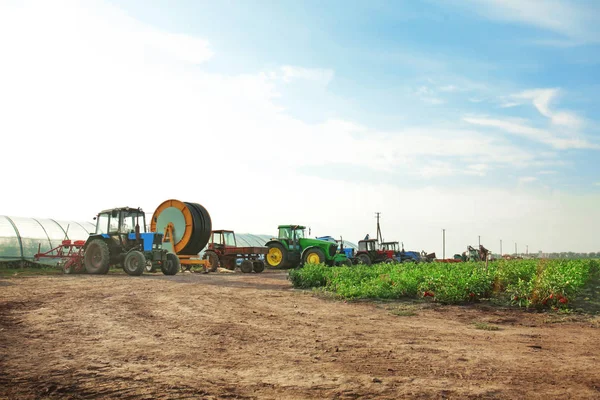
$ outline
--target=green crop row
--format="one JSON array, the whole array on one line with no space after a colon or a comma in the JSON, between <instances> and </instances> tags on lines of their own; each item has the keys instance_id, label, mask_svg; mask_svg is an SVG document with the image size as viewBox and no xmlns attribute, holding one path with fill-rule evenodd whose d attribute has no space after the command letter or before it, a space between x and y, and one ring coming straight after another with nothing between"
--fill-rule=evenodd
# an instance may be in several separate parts
<instances>
[{"instance_id":1,"label":"green crop row","mask_svg":"<svg viewBox=\"0 0 600 400\"><path fill-rule=\"evenodd\" d=\"M380 264L372 266L330 267L323 265L306 265L300 269L290 270L289 277L295 288L322 288L348 299L368 298L391 299L428 297L438 302L455 304L493 297L503 301L522 306L551 307L565 307L580 292L592 274L598 272L598 262L594 260L500 260L487 264L480 262L452 263L428 263Z\"/></svg>"}]
</instances>

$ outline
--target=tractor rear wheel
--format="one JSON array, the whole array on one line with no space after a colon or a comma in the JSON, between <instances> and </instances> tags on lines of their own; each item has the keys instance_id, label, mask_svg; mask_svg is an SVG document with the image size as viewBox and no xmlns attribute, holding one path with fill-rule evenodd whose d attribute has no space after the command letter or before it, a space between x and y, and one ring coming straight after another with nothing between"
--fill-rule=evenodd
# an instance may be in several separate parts
<instances>
[{"instance_id":1,"label":"tractor rear wheel","mask_svg":"<svg viewBox=\"0 0 600 400\"><path fill-rule=\"evenodd\" d=\"M265 258L266 262L269 267L278 268L284 268L289 265L288 256L288 251L281 243L275 242L268 245L268 252Z\"/></svg>"},{"instance_id":2,"label":"tractor rear wheel","mask_svg":"<svg viewBox=\"0 0 600 400\"><path fill-rule=\"evenodd\" d=\"M170 252L166 254L166 259L161 265L161 270L164 275L176 275L180 268L181 268L181 264L179 259L176 254Z\"/></svg>"},{"instance_id":3,"label":"tractor rear wheel","mask_svg":"<svg viewBox=\"0 0 600 400\"><path fill-rule=\"evenodd\" d=\"M249 260L243 260L240 265L240 270L244 273L248 273L252 272L253 268L253 262Z\"/></svg>"},{"instance_id":4,"label":"tractor rear wheel","mask_svg":"<svg viewBox=\"0 0 600 400\"><path fill-rule=\"evenodd\" d=\"M349 259L344 260L341 264L341 265L349 267L352 267L353 265L352 261Z\"/></svg>"},{"instance_id":5,"label":"tractor rear wheel","mask_svg":"<svg viewBox=\"0 0 600 400\"><path fill-rule=\"evenodd\" d=\"M259 273L263 272L265 268L265 264L263 260L254 260L253 263L253 269L255 273Z\"/></svg>"},{"instance_id":6,"label":"tractor rear wheel","mask_svg":"<svg viewBox=\"0 0 600 400\"><path fill-rule=\"evenodd\" d=\"M219 258L217 254L213 251L206 251L203 257L203 259L208 260L208 270L211 272L215 272L219 266Z\"/></svg>"},{"instance_id":7,"label":"tractor rear wheel","mask_svg":"<svg viewBox=\"0 0 600 400\"><path fill-rule=\"evenodd\" d=\"M106 274L109 269L110 254L108 246L102 239L95 239L90 242L86 248L84 256L84 263L86 272L90 274Z\"/></svg>"},{"instance_id":8,"label":"tractor rear wheel","mask_svg":"<svg viewBox=\"0 0 600 400\"><path fill-rule=\"evenodd\" d=\"M128 252L123 262L123 269L128 275L135 276L143 275L142 274L146 266L146 259L143 253L136 250Z\"/></svg>"},{"instance_id":9,"label":"tractor rear wheel","mask_svg":"<svg viewBox=\"0 0 600 400\"><path fill-rule=\"evenodd\" d=\"M229 270L234 271L236 267L237 263L236 262L236 258L230 257L226 257L228 258L223 258L221 261L221 265L222 263L223 267Z\"/></svg>"},{"instance_id":10,"label":"tractor rear wheel","mask_svg":"<svg viewBox=\"0 0 600 400\"><path fill-rule=\"evenodd\" d=\"M363 264L369 266L372 264L370 257L366 254L359 254L357 257L359 264Z\"/></svg>"},{"instance_id":11,"label":"tractor rear wheel","mask_svg":"<svg viewBox=\"0 0 600 400\"><path fill-rule=\"evenodd\" d=\"M321 249L317 248L313 248L306 250L303 255L303 264L320 264L325 262L326 261L324 252Z\"/></svg>"}]
</instances>

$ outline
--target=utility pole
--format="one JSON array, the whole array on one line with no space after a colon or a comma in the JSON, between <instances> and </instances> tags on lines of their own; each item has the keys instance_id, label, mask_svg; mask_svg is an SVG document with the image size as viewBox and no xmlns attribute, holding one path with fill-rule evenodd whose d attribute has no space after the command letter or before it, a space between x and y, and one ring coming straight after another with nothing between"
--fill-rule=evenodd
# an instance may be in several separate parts
<instances>
[{"instance_id":1,"label":"utility pole","mask_svg":"<svg viewBox=\"0 0 600 400\"><path fill-rule=\"evenodd\" d=\"M526 253L528 256L528 245L526 245Z\"/></svg>"},{"instance_id":2,"label":"utility pole","mask_svg":"<svg viewBox=\"0 0 600 400\"><path fill-rule=\"evenodd\" d=\"M445 229L442 229L443 233L443 259L447 258L445 256Z\"/></svg>"},{"instance_id":3,"label":"utility pole","mask_svg":"<svg viewBox=\"0 0 600 400\"><path fill-rule=\"evenodd\" d=\"M382 240L383 242L380 226L380 212L376 212L377 226L377 239L378 245L381 245Z\"/></svg>"},{"instance_id":4,"label":"utility pole","mask_svg":"<svg viewBox=\"0 0 600 400\"><path fill-rule=\"evenodd\" d=\"M500 255L502 258L502 239L500 239Z\"/></svg>"},{"instance_id":5,"label":"utility pole","mask_svg":"<svg viewBox=\"0 0 600 400\"><path fill-rule=\"evenodd\" d=\"M481 245L481 241L480 240L481 236L479 234L478 239L478 245L480 246Z\"/></svg>"},{"instance_id":6,"label":"utility pole","mask_svg":"<svg viewBox=\"0 0 600 400\"><path fill-rule=\"evenodd\" d=\"M517 245L516 241L515 244L515 256L518 256Z\"/></svg>"}]
</instances>

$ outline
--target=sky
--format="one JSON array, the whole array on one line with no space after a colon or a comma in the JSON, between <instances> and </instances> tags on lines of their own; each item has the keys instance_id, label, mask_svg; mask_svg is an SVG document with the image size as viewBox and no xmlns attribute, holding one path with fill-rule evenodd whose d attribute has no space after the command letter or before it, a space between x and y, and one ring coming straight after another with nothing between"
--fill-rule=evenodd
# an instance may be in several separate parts
<instances>
[{"instance_id":1,"label":"sky","mask_svg":"<svg viewBox=\"0 0 600 400\"><path fill-rule=\"evenodd\" d=\"M330 235L354 242L376 233L375 212L380 212L383 239L403 242L406 249L443 254L442 229L446 235L446 258L480 242L491 251L508 253L518 251L600 251L600 115L600 3L595 1L539 0L282 1L110 0L54 1L0 0L0 167L3 172L0 215L91 221L99 210L121 206L140 206L150 215L163 200L172 198L204 205L211 215L214 228L275 235L279 224L302 224L311 227L311 235Z\"/></svg>"}]
</instances>

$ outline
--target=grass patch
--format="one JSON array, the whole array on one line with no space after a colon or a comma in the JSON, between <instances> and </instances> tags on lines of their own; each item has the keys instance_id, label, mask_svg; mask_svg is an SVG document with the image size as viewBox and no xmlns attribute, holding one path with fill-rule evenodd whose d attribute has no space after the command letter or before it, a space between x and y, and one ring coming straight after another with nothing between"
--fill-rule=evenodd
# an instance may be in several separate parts
<instances>
[{"instance_id":1,"label":"grass patch","mask_svg":"<svg viewBox=\"0 0 600 400\"><path fill-rule=\"evenodd\" d=\"M475 329L490 331L497 331L501 329L500 327L483 322L476 322L473 324Z\"/></svg>"},{"instance_id":2,"label":"grass patch","mask_svg":"<svg viewBox=\"0 0 600 400\"><path fill-rule=\"evenodd\" d=\"M408 316L416 316L418 315L415 311L407 309L389 309L390 313L397 316L407 317Z\"/></svg>"},{"instance_id":3,"label":"grass patch","mask_svg":"<svg viewBox=\"0 0 600 400\"><path fill-rule=\"evenodd\" d=\"M58 275L63 274L62 270L55 267L42 266L38 267L19 267L17 268L0 266L0 277L10 277L29 276L52 275Z\"/></svg>"}]
</instances>

